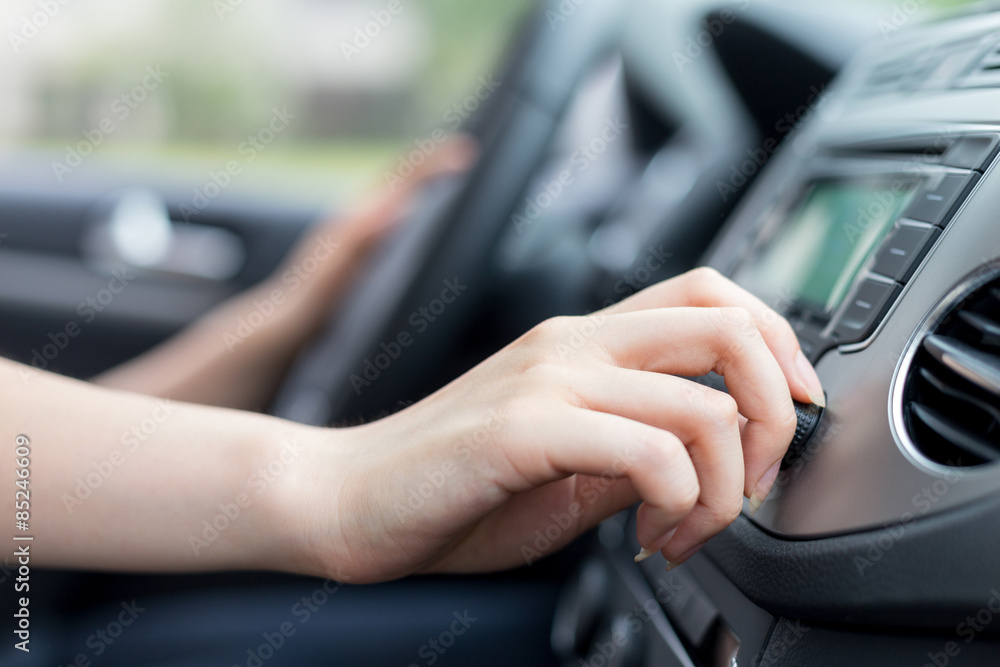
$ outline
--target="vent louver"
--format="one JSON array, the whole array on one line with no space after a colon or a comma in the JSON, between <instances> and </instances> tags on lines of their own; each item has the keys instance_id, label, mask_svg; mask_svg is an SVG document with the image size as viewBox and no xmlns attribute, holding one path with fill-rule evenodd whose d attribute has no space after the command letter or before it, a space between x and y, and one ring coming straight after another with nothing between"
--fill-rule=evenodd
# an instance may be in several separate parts
<instances>
[{"instance_id":1,"label":"vent louver","mask_svg":"<svg viewBox=\"0 0 1000 667\"><path fill-rule=\"evenodd\" d=\"M1000 44L994 44L969 73L960 83L960 87L995 87L1000 86Z\"/></svg>"},{"instance_id":2,"label":"vent louver","mask_svg":"<svg viewBox=\"0 0 1000 667\"><path fill-rule=\"evenodd\" d=\"M920 341L907 374L902 397L903 415L907 432L914 447L928 459L949 466L973 466L1000 460L1000 279L994 278L991 282L971 292L949 311Z\"/></svg>"}]
</instances>

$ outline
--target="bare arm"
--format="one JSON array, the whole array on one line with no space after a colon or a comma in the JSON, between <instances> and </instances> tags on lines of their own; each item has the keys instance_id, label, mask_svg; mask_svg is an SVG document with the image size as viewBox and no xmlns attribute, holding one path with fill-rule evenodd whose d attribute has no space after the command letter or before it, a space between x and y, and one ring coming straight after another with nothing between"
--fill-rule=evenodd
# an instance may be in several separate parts
<instances>
[{"instance_id":1,"label":"bare arm","mask_svg":"<svg viewBox=\"0 0 1000 667\"><path fill-rule=\"evenodd\" d=\"M328 441L334 434L254 414L168 401L101 388L0 360L0 456L0 481L8 490L2 494L2 515L14 522L15 440L21 433L30 439L30 528L33 562L46 566L124 570L204 570L252 568L295 569L288 546L295 540L288 532L281 479L294 470L303 450L321 438Z\"/></svg>"},{"instance_id":2,"label":"bare arm","mask_svg":"<svg viewBox=\"0 0 1000 667\"><path fill-rule=\"evenodd\" d=\"M266 406L299 350L316 334L370 252L401 217L417 189L430 178L466 168L476 153L470 139L456 138L440 146L420 170L397 187L380 193L344 218L322 222L301 241L284 264L264 283L222 304L188 328L152 350L93 379L96 384L188 402L259 411Z\"/></svg>"},{"instance_id":3,"label":"bare arm","mask_svg":"<svg viewBox=\"0 0 1000 667\"><path fill-rule=\"evenodd\" d=\"M310 235L297 249L290 261L271 278L221 305L169 340L144 354L94 378L93 382L103 386L196 403L251 410L263 410L299 350L321 327L335 302L368 250L352 237L345 240L346 233L353 232L353 220L339 228L327 223Z\"/></svg>"},{"instance_id":4,"label":"bare arm","mask_svg":"<svg viewBox=\"0 0 1000 667\"><path fill-rule=\"evenodd\" d=\"M701 270L667 281L593 316L550 319L437 392L391 417L352 429L319 429L232 410L175 403L97 387L0 360L0 443L0 485L6 484L0 514L14 520L15 442L20 433L31 438L31 526L36 563L50 566L132 570L274 569L328 576L357 583L386 580L418 572L469 572L509 568L545 555L610 515L639 501L637 537L645 555L660 550L671 563L684 562L737 516L746 497L754 507L767 496L796 425L791 400L823 400L820 382L802 355L791 327L760 301L712 271ZM731 396L680 378L714 371L725 377ZM536 536L556 520L560 529L549 546L539 548Z\"/></svg>"}]
</instances>

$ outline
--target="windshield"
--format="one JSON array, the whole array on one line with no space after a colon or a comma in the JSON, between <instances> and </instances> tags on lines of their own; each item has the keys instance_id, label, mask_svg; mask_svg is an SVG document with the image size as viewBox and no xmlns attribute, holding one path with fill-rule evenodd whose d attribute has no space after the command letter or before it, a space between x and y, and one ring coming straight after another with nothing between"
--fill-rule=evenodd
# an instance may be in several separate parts
<instances>
[{"instance_id":1,"label":"windshield","mask_svg":"<svg viewBox=\"0 0 1000 667\"><path fill-rule=\"evenodd\" d=\"M204 183L207 174L225 172L234 161L240 170L229 188L251 192L260 188L318 202L371 184L413 139L455 129L496 86L494 69L520 17L533 3L528 0L380 0L287 0L261 3L238 0L52 0L7 0L0 9L7 45L0 73L0 145L7 159L24 166L26 152L36 159L33 168L64 184L84 183L95 173L117 168L162 179L164 172L185 183Z\"/></svg>"}]
</instances>

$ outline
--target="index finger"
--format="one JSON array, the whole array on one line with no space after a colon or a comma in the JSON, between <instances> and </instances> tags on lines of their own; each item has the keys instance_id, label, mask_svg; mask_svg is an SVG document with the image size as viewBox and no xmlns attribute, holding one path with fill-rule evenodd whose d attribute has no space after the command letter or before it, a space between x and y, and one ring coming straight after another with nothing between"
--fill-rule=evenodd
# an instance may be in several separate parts
<instances>
[{"instance_id":1,"label":"index finger","mask_svg":"<svg viewBox=\"0 0 1000 667\"><path fill-rule=\"evenodd\" d=\"M741 414L748 419L742 435L746 476L744 496L761 499L770 485L771 478L762 486L765 477L784 455L795 431L796 418L786 380L751 316L741 307L723 308L657 308L608 316L600 326L595 340L613 365L636 370L685 376L697 376L713 371L723 376Z\"/></svg>"},{"instance_id":2,"label":"index finger","mask_svg":"<svg viewBox=\"0 0 1000 667\"><path fill-rule=\"evenodd\" d=\"M825 408L825 394L817 374L802 352L797 336L789 323L775 311L758 298L711 268L702 267L652 286L604 310L608 314L631 312L656 308L681 307L740 307L751 314L767 346L777 361L787 381L792 397L800 402L813 403Z\"/></svg>"}]
</instances>

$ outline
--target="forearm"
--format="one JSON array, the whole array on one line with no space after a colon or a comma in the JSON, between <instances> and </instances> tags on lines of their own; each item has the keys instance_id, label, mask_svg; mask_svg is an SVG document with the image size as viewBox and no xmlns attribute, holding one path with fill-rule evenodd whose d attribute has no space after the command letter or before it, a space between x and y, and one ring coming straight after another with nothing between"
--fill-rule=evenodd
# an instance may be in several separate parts
<instances>
[{"instance_id":1,"label":"forearm","mask_svg":"<svg viewBox=\"0 0 1000 667\"><path fill-rule=\"evenodd\" d=\"M295 292L275 281L268 282L233 298L201 320L154 349L93 379L98 385L181 401L249 410L263 410L301 347L317 327L320 304L312 305L309 300L318 301L309 294Z\"/></svg>"},{"instance_id":2,"label":"forearm","mask_svg":"<svg viewBox=\"0 0 1000 667\"><path fill-rule=\"evenodd\" d=\"M117 570L172 571L232 569L280 569L302 571L298 553L299 537L291 526L304 453L327 444L333 432L310 428L259 415L161 400L99 388L0 360L0 439L7 454L0 459L0 482L8 487L0 504L12 527L15 519L15 441L20 433L30 438L30 530L18 534L34 536L31 548L33 562L43 566Z\"/></svg>"},{"instance_id":3,"label":"forearm","mask_svg":"<svg viewBox=\"0 0 1000 667\"><path fill-rule=\"evenodd\" d=\"M264 409L298 351L324 323L333 306L348 287L357 269L384 236L398 221L415 188L429 178L465 168L474 156L476 148L466 139L447 142L405 185L377 196L341 219L334 217L322 222L304 236L283 265L262 285L227 302L185 331L147 353L93 379L96 384L178 400L250 410Z\"/></svg>"}]
</instances>

